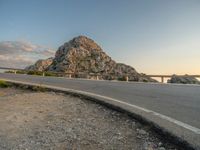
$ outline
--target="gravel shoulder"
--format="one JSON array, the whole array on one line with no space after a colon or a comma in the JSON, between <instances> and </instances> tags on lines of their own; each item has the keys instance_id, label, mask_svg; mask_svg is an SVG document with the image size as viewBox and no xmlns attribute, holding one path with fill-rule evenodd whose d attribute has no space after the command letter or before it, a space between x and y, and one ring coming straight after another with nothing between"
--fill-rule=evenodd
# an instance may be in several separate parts
<instances>
[{"instance_id":1,"label":"gravel shoulder","mask_svg":"<svg viewBox=\"0 0 200 150\"><path fill-rule=\"evenodd\" d=\"M57 150L93 150L100 150L104 149L108 150L112 149L129 150L172 150L177 149L175 146L159 138L157 134L150 131L148 127L141 124L132 118L124 114L114 111L96 103L86 100L59 93L49 92L33 92L26 90L22 90L11 88L0 88L0 149L7 150L50 150L48 149Z\"/></svg>"}]
</instances>

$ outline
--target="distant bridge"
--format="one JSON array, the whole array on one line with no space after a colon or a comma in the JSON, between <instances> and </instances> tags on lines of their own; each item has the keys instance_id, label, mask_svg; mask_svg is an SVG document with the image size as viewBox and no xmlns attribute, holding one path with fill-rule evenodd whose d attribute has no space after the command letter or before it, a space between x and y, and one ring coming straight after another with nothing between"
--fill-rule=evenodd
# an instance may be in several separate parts
<instances>
[{"instance_id":1,"label":"distant bridge","mask_svg":"<svg viewBox=\"0 0 200 150\"><path fill-rule=\"evenodd\" d=\"M164 78L170 78L174 75L145 75L152 78L153 77L157 78L161 78L161 82L164 83ZM8 67L0 67L0 69L9 70L10 70L14 71L15 75L18 70L25 71L27 70L25 69L16 68ZM64 73L58 72L58 74L68 75L69 79L70 77L71 79L72 73L66 73L68 72ZM187 75L188 76L198 78L200 78L200 75ZM99 79L98 75L92 74L95 76L96 80L98 80ZM177 75L178 76L182 77L186 75ZM43 73L43 76L45 76L45 73ZM128 77L126 79L128 82Z\"/></svg>"}]
</instances>

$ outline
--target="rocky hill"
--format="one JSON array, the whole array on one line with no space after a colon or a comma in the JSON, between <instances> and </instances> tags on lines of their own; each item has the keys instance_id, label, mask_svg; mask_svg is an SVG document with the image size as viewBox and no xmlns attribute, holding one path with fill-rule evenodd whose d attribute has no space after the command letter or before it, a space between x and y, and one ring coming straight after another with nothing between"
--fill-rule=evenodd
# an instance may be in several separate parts
<instances>
[{"instance_id":1,"label":"rocky hill","mask_svg":"<svg viewBox=\"0 0 200 150\"><path fill-rule=\"evenodd\" d=\"M200 81L198 80L194 77L189 76L187 75L181 76L173 75L172 78L167 81L168 83L172 83L187 84L200 84Z\"/></svg>"},{"instance_id":2,"label":"rocky hill","mask_svg":"<svg viewBox=\"0 0 200 150\"><path fill-rule=\"evenodd\" d=\"M92 76L97 75L98 75L100 79L111 80L124 80L127 75L130 81L152 82L156 82L156 80L154 80L148 77L143 74L139 74L133 67L120 63L117 63L102 50L101 47L92 40L84 36L78 36L58 48L54 59L50 58L46 60L41 60L37 61L34 65L27 67L26 69L30 70L49 71L57 72L70 73L75 77L92 78Z\"/></svg>"}]
</instances>

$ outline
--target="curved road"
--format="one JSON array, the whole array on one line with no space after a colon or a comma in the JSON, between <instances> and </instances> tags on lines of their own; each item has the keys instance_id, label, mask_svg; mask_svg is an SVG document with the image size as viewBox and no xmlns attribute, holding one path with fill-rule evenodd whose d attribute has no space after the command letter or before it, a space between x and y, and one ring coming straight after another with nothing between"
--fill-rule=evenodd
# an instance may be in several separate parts
<instances>
[{"instance_id":1,"label":"curved road","mask_svg":"<svg viewBox=\"0 0 200 150\"><path fill-rule=\"evenodd\" d=\"M28 82L54 86L73 89L93 93L122 101L126 103L135 105L152 111L174 119L181 122L180 125L181 127L181 123L186 123L185 124L195 128L195 130L198 130L196 134L200 135L200 91L200 86L194 85L183 85L161 84L141 83L125 82L103 81L88 80L74 79L61 78L53 77L46 77L25 75L0 73L0 79L8 79L18 81Z\"/></svg>"}]
</instances>

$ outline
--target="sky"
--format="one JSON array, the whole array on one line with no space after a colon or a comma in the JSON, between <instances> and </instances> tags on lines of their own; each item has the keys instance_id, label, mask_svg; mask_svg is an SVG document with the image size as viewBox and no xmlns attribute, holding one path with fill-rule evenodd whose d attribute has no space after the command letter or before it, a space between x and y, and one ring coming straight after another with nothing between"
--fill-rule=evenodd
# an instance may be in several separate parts
<instances>
[{"instance_id":1,"label":"sky","mask_svg":"<svg viewBox=\"0 0 200 150\"><path fill-rule=\"evenodd\" d=\"M60 45L79 35L85 35L97 42L102 47L105 52L115 60L132 66L139 72L150 74L200 74L200 0L112 0L23 0L0 0L0 66L13 67L18 67L22 68L33 63L38 59L52 57Z\"/></svg>"}]
</instances>

